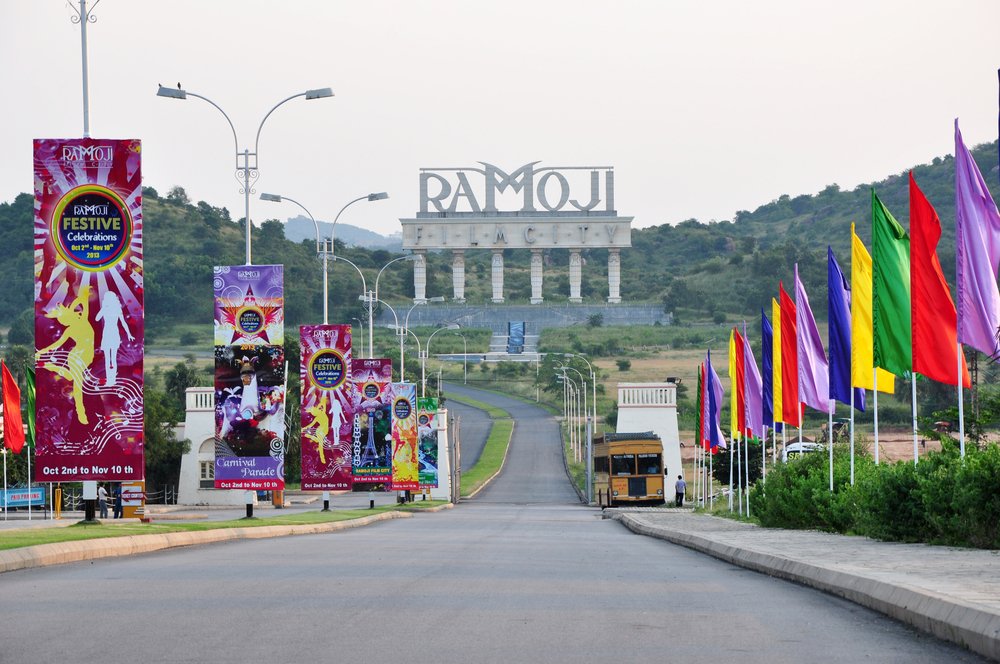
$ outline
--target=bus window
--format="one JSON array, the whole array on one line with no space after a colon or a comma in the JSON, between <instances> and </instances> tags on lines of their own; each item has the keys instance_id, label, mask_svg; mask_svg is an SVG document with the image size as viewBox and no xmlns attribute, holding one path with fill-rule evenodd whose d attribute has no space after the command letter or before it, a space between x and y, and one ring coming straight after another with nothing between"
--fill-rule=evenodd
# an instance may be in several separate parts
<instances>
[{"instance_id":1,"label":"bus window","mask_svg":"<svg viewBox=\"0 0 1000 664\"><path fill-rule=\"evenodd\" d=\"M594 465L594 472L599 473L609 473L608 458L605 456L595 456L593 461Z\"/></svg>"},{"instance_id":2,"label":"bus window","mask_svg":"<svg viewBox=\"0 0 1000 664\"><path fill-rule=\"evenodd\" d=\"M653 453L641 453L637 455L638 461L639 474L659 475L661 472L661 455Z\"/></svg>"},{"instance_id":3,"label":"bus window","mask_svg":"<svg viewBox=\"0 0 1000 664\"><path fill-rule=\"evenodd\" d=\"M629 454L627 455L612 455L611 459L612 475L625 476L635 474L635 459L634 455Z\"/></svg>"}]
</instances>

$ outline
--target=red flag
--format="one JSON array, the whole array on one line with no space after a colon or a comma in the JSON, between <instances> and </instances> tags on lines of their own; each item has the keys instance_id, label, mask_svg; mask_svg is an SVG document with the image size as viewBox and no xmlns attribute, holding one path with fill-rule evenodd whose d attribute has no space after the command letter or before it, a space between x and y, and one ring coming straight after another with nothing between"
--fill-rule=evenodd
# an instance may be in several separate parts
<instances>
[{"instance_id":1,"label":"red flag","mask_svg":"<svg viewBox=\"0 0 1000 664\"><path fill-rule=\"evenodd\" d=\"M4 445L15 453L20 453L25 441L24 431L20 406L20 391L16 382L3 361L0 361L0 371L2 371L2 394L4 418L3 423Z\"/></svg>"},{"instance_id":2,"label":"red flag","mask_svg":"<svg viewBox=\"0 0 1000 664\"><path fill-rule=\"evenodd\" d=\"M793 426L801 426L801 409L799 400L798 379L797 337L796 311L795 304L783 288L783 284L779 281L779 299L781 314L780 318L781 336L781 371L782 393L782 419L784 423Z\"/></svg>"},{"instance_id":3,"label":"red flag","mask_svg":"<svg viewBox=\"0 0 1000 664\"><path fill-rule=\"evenodd\" d=\"M937 213L918 187L911 172L909 176L910 206L910 256L912 351L913 371L939 382L952 385L956 385L957 323L956 310L936 252L936 248L941 234L941 227ZM970 378L963 353L962 362L964 387L970 387Z\"/></svg>"},{"instance_id":4,"label":"red flag","mask_svg":"<svg viewBox=\"0 0 1000 664\"><path fill-rule=\"evenodd\" d=\"M735 392L737 396L737 416L738 430L741 435L745 436L747 425L746 421L745 376L745 366L744 345L743 338L735 327L733 331L735 341L736 371L736 376L737 384L732 388Z\"/></svg>"}]
</instances>

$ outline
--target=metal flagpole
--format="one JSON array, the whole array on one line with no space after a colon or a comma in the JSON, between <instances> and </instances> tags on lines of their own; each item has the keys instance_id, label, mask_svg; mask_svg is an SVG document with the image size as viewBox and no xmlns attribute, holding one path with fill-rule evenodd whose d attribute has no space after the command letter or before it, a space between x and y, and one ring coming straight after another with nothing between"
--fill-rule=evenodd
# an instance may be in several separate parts
<instances>
[{"instance_id":1,"label":"metal flagpole","mask_svg":"<svg viewBox=\"0 0 1000 664\"><path fill-rule=\"evenodd\" d=\"M960 453L962 459L965 455L965 438L964 415L964 401L962 366L963 351L961 343L957 343L957 377L958 409Z\"/></svg>"},{"instance_id":2,"label":"metal flagpole","mask_svg":"<svg viewBox=\"0 0 1000 664\"><path fill-rule=\"evenodd\" d=\"M762 479L765 484L766 482L766 444L768 427L766 425L763 427L762 448Z\"/></svg>"},{"instance_id":3,"label":"metal flagpole","mask_svg":"<svg viewBox=\"0 0 1000 664\"><path fill-rule=\"evenodd\" d=\"M787 443L786 426L783 426L782 432L782 436L783 452L782 459L783 463L787 463ZM786 422L782 424L787 424Z\"/></svg>"},{"instance_id":4,"label":"metal flagpole","mask_svg":"<svg viewBox=\"0 0 1000 664\"><path fill-rule=\"evenodd\" d=\"M709 491L710 509L714 509L714 493L713 489L714 481L713 471L714 461L714 454L710 448L709 450L709 473L708 477L709 485Z\"/></svg>"},{"instance_id":5,"label":"metal flagpole","mask_svg":"<svg viewBox=\"0 0 1000 664\"><path fill-rule=\"evenodd\" d=\"M4 520L6 521L8 517L8 500L7 469L7 447L2 447L3 463L4 496Z\"/></svg>"},{"instance_id":6,"label":"metal flagpole","mask_svg":"<svg viewBox=\"0 0 1000 664\"><path fill-rule=\"evenodd\" d=\"M854 486L855 441L855 391L852 380L851 390L850 413L850 484Z\"/></svg>"},{"instance_id":7,"label":"metal flagpole","mask_svg":"<svg viewBox=\"0 0 1000 664\"><path fill-rule=\"evenodd\" d=\"M32 521L31 500L32 477L31 472L31 461L32 447L26 445L27 469L28 478L27 476L28 499L28 520Z\"/></svg>"},{"instance_id":8,"label":"metal flagpole","mask_svg":"<svg viewBox=\"0 0 1000 664\"><path fill-rule=\"evenodd\" d=\"M874 455L874 461L877 466L879 463L879 447L878 424L878 379L877 370L873 369L873 415Z\"/></svg>"},{"instance_id":9,"label":"metal flagpole","mask_svg":"<svg viewBox=\"0 0 1000 664\"><path fill-rule=\"evenodd\" d=\"M729 468L729 497L728 504L730 512L733 512L733 472L734 454L733 450L735 439L731 433L731 439L729 449L730 453Z\"/></svg>"},{"instance_id":10,"label":"metal flagpole","mask_svg":"<svg viewBox=\"0 0 1000 664\"><path fill-rule=\"evenodd\" d=\"M743 436L741 431L737 436L736 441L736 448L737 466L736 470L737 490L737 495L739 506L739 513L741 517L743 514L743 488L742 484L743 466L743 454L741 444Z\"/></svg>"},{"instance_id":11,"label":"metal flagpole","mask_svg":"<svg viewBox=\"0 0 1000 664\"><path fill-rule=\"evenodd\" d=\"M917 419L916 382L916 373L911 370L911 405L912 417L913 439L914 466L918 463L918 442Z\"/></svg>"},{"instance_id":12,"label":"metal flagpole","mask_svg":"<svg viewBox=\"0 0 1000 664\"><path fill-rule=\"evenodd\" d=\"M828 438L829 464L829 486L831 493L834 489L833 468L833 415L835 408L835 401L831 398L829 402L828 425Z\"/></svg>"},{"instance_id":13,"label":"metal flagpole","mask_svg":"<svg viewBox=\"0 0 1000 664\"><path fill-rule=\"evenodd\" d=\"M750 456L749 455L749 437L744 434L744 448L745 452L744 457L744 462L746 482L746 516L750 517L750 498L749 475Z\"/></svg>"}]
</instances>

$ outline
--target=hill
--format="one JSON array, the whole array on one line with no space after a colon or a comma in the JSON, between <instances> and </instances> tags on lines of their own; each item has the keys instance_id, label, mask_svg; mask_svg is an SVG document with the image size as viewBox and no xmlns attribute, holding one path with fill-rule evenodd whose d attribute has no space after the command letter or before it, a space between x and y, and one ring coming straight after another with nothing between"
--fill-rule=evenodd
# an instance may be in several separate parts
<instances>
[{"instance_id":1,"label":"hill","mask_svg":"<svg viewBox=\"0 0 1000 664\"><path fill-rule=\"evenodd\" d=\"M849 223L855 220L861 238L870 241L870 186L904 226L908 226L908 195L906 171L846 192L833 183L815 195L783 196L752 211L739 211L732 221L703 223L694 219L632 231L633 249L622 252L622 297L631 302L660 302L682 321L693 318L751 317L776 294L778 280L791 281L795 262L809 291L825 292L827 243L832 246L845 270L849 264ZM175 187L165 197L149 187L144 189L147 333L151 341L182 324L210 327L212 316L211 274L213 265L240 264L244 255L243 221L232 219L227 209L189 200L181 187ZM254 262L285 264L287 325L316 323L322 310L322 276L311 222L300 217L310 227L305 237L273 218L253 229ZM7 259L0 264L0 325L11 325L11 342L30 343L32 331L33 253L32 229L33 197L22 193L13 202L0 204L0 246L4 246ZM954 272L954 160L949 155L912 168L916 179L942 219L943 233L939 254L949 280ZM362 285L355 270L339 260L331 266L330 297L332 322L365 316L358 300ZM338 224L336 254L358 264L371 288L381 267L398 255L395 251L348 246L344 240L348 226ZM505 295L509 301L527 301L530 295L529 251L505 251ZM468 302L485 303L491 298L489 252L468 252L466 264ZM545 294L547 303L568 299L568 250L558 249L546 252ZM583 298L602 302L607 295L606 250L588 250L582 256L595 267L583 270ZM379 283L381 298L403 304L413 293L411 272L404 262L384 272ZM450 252L437 252L428 256L427 295L451 295ZM996 199L1000 197L996 144L975 147L973 153ZM813 306L818 317L825 317L824 306Z\"/></svg>"}]
</instances>

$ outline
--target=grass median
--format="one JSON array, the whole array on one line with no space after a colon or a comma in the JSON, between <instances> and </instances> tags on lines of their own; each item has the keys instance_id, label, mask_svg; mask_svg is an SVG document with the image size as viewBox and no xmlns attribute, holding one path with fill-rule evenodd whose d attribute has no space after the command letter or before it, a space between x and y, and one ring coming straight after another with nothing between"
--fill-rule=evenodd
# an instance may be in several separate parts
<instances>
[{"instance_id":1,"label":"grass median","mask_svg":"<svg viewBox=\"0 0 1000 664\"><path fill-rule=\"evenodd\" d=\"M482 452L476 464L469 471L462 473L461 486L461 497L467 497L479 489L500 470L506 457L514 426L510 413L505 410L465 396L457 397L449 394L448 399L482 410L488 413L492 421L489 435Z\"/></svg>"},{"instance_id":2,"label":"grass median","mask_svg":"<svg viewBox=\"0 0 1000 664\"><path fill-rule=\"evenodd\" d=\"M91 523L81 522L62 528L25 528L0 532L0 550L5 550L52 543L117 537L238 528L249 528L271 526L307 525L357 519L385 512L400 511L415 511L443 505L448 501L422 501L404 506L383 506L370 509L337 510L328 512L314 511L259 518L190 523L141 523L134 522L120 523Z\"/></svg>"}]
</instances>

